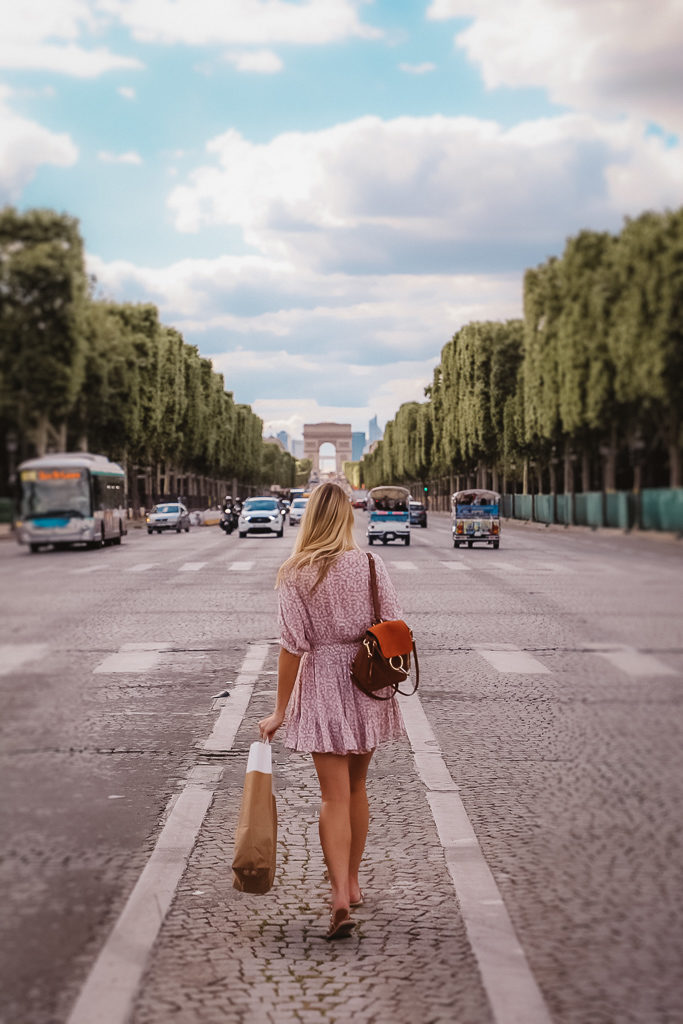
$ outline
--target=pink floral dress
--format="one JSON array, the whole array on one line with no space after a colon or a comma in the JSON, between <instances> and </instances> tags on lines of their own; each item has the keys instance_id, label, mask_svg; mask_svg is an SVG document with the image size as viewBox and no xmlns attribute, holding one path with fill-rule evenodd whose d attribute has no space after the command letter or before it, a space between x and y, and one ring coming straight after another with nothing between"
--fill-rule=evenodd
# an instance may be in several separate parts
<instances>
[{"instance_id":1,"label":"pink floral dress","mask_svg":"<svg viewBox=\"0 0 683 1024\"><path fill-rule=\"evenodd\" d=\"M279 587L280 644L289 652L303 656L298 677L290 700L285 737L285 746L299 752L368 753L382 743L400 737L405 731L397 700L376 701L359 691L351 681L350 668L364 632L373 620L373 615L367 555L358 549L341 553L316 591L310 594L319 570L307 566ZM401 611L395 591L381 557L374 555L382 618L401 618Z\"/></svg>"}]
</instances>

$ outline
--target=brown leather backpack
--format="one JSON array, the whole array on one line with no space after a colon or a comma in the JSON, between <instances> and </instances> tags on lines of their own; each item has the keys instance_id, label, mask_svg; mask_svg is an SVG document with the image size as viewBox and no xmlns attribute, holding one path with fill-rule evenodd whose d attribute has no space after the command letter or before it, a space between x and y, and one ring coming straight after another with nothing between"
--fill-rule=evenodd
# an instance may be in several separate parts
<instances>
[{"instance_id":1,"label":"brown leather backpack","mask_svg":"<svg viewBox=\"0 0 683 1024\"><path fill-rule=\"evenodd\" d=\"M370 586L373 604L374 622L365 633L360 650L355 657L351 667L351 677L355 686L368 696L377 700L392 699L397 692L407 696L417 691L419 680L419 665L412 631L403 620L382 621L374 559L372 554L368 553L370 576ZM400 690L400 684L409 676L411 665L411 653L414 658L415 672L414 689L407 694ZM378 692L388 688L392 691L384 695Z\"/></svg>"}]
</instances>

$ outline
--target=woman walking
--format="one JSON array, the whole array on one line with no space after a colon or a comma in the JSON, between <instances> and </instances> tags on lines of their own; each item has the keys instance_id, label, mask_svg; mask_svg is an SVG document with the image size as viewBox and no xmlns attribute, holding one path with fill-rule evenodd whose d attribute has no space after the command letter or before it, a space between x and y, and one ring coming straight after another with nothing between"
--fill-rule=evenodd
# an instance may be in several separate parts
<instances>
[{"instance_id":1,"label":"woman walking","mask_svg":"<svg viewBox=\"0 0 683 1024\"><path fill-rule=\"evenodd\" d=\"M375 701L358 690L351 681L351 663L359 648L360 640L373 618L368 559L353 540L353 510L341 486L326 482L315 489L307 505L293 553L279 569L277 580L281 634L276 705L273 713L258 724L261 737L270 740L282 725L291 699L284 744L294 751L312 753L321 791L319 834L332 891L332 904L328 939L348 937L355 926L349 910L364 903L358 875L366 841L369 819L366 778L373 752L379 744L402 736L405 730L396 700ZM387 620L402 617L396 594L381 558L375 558L381 613Z\"/></svg>"}]
</instances>

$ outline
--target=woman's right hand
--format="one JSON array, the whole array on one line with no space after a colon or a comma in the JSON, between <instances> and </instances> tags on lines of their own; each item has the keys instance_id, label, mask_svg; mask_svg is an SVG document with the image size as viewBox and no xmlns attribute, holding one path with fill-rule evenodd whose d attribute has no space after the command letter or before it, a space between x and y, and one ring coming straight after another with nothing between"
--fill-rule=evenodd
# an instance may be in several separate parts
<instances>
[{"instance_id":1,"label":"woman's right hand","mask_svg":"<svg viewBox=\"0 0 683 1024\"><path fill-rule=\"evenodd\" d=\"M272 714L258 723L258 728L262 739L270 742L279 728L283 723L285 717L280 715L274 711Z\"/></svg>"}]
</instances>

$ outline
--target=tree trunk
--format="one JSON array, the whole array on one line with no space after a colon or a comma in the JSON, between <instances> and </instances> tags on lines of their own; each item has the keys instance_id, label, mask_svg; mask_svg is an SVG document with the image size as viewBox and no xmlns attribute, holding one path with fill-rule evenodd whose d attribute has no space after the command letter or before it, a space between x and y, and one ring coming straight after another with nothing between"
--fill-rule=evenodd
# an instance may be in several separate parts
<instances>
[{"instance_id":1,"label":"tree trunk","mask_svg":"<svg viewBox=\"0 0 683 1024\"><path fill-rule=\"evenodd\" d=\"M491 489L497 493L499 489L499 474L497 465L494 465L491 475Z\"/></svg>"},{"instance_id":2,"label":"tree trunk","mask_svg":"<svg viewBox=\"0 0 683 1024\"><path fill-rule=\"evenodd\" d=\"M574 478L572 462L572 455L569 442L567 441L565 445L564 458L564 474L563 489L565 494L573 494L574 490Z\"/></svg>"},{"instance_id":3,"label":"tree trunk","mask_svg":"<svg viewBox=\"0 0 683 1024\"><path fill-rule=\"evenodd\" d=\"M614 492L616 488L617 437L617 433L616 424L613 423L610 430L610 438L604 455L603 468L603 491L608 492Z\"/></svg>"},{"instance_id":4,"label":"tree trunk","mask_svg":"<svg viewBox=\"0 0 683 1024\"><path fill-rule=\"evenodd\" d=\"M588 493L591 489L590 466L590 457L588 451L583 450L581 461L581 475L582 479L581 488L583 493Z\"/></svg>"},{"instance_id":5,"label":"tree trunk","mask_svg":"<svg viewBox=\"0 0 683 1024\"><path fill-rule=\"evenodd\" d=\"M551 458L549 466L549 476L550 494L557 494L557 479L556 464L555 460Z\"/></svg>"},{"instance_id":6,"label":"tree trunk","mask_svg":"<svg viewBox=\"0 0 683 1024\"><path fill-rule=\"evenodd\" d=\"M528 456L525 456L523 462L522 489L522 493L526 496L529 492L529 461Z\"/></svg>"}]
</instances>

